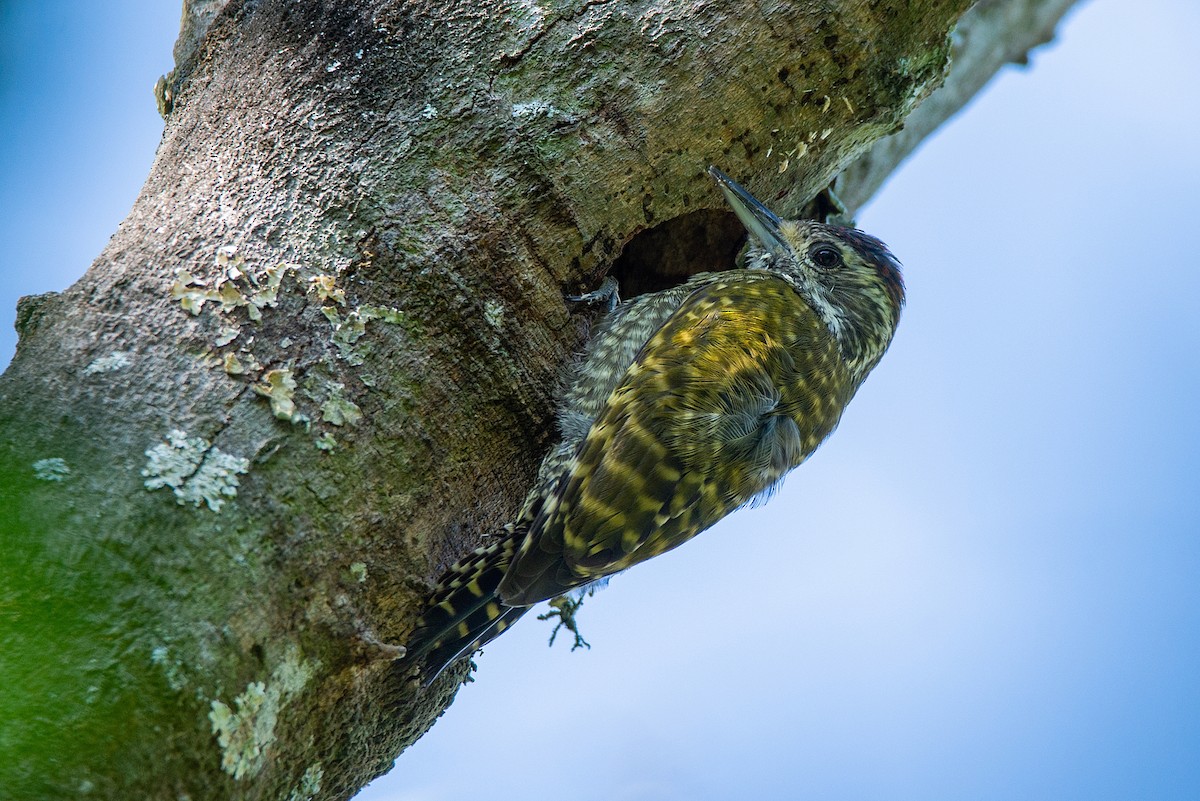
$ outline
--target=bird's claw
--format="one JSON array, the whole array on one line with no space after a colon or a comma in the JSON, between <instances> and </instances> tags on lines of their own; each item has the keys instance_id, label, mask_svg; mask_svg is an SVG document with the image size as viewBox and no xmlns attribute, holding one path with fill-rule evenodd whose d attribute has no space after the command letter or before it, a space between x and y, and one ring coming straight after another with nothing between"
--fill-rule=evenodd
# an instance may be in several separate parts
<instances>
[{"instance_id":1,"label":"bird's claw","mask_svg":"<svg viewBox=\"0 0 1200 801\"><path fill-rule=\"evenodd\" d=\"M618 281L612 276L606 276L600 286L595 290L576 296L566 296L569 301L580 303L592 303L603 302L607 304L608 311L615 309L620 303Z\"/></svg>"},{"instance_id":2,"label":"bird's claw","mask_svg":"<svg viewBox=\"0 0 1200 801\"><path fill-rule=\"evenodd\" d=\"M544 614L538 616L538 620L549 620L553 618L559 618L549 638L549 645L552 646L560 629L566 627L574 636L574 641L571 647L571 652L582 646L590 650L590 645L582 636L578 629L578 623L575 617L583 602L583 597L573 598L567 596L560 596L549 601L552 610Z\"/></svg>"}]
</instances>

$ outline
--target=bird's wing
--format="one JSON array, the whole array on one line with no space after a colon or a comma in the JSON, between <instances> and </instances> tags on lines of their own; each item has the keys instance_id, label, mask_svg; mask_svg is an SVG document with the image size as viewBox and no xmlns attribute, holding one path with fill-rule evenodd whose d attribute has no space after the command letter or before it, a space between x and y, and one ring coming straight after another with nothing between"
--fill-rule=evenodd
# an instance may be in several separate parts
<instances>
[{"instance_id":1,"label":"bird's wing","mask_svg":"<svg viewBox=\"0 0 1200 801\"><path fill-rule=\"evenodd\" d=\"M646 343L610 398L539 513L500 586L498 595L507 604L529 605L622 570L683 543L768 488L815 449L836 424L848 395L849 379L835 341L822 321L789 283L768 273L737 271L695 290Z\"/></svg>"}]
</instances>

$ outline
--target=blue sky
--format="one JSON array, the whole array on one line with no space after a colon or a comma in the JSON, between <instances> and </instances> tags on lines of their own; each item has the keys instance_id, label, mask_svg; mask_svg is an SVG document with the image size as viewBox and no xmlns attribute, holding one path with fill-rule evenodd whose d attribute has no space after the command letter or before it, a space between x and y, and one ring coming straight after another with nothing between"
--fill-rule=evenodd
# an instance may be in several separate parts
<instances>
[{"instance_id":1,"label":"blue sky","mask_svg":"<svg viewBox=\"0 0 1200 801\"><path fill-rule=\"evenodd\" d=\"M442 719L361 801L451 801L485 792L495 798L655 801L726 799L1160 799L1200 799L1200 318L1200 263L1194 245L1200 206L1200 58L1194 44L1200 10L1191 0L1139 4L1099 0L1077 10L1027 70L1011 69L911 159L860 217L860 225L888 242L905 265L910 300L895 343L825 447L794 474L771 505L735 515L689 545L625 574L585 606L581 620L592 651L546 650L547 625L528 618L479 657L480 672ZM129 208L149 167L161 128L149 89L168 67L179 14L174 3L127 2L111 9L82 3L0 5L0 360L11 352L15 296L66 287L91 262Z\"/></svg>"}]
</instances>

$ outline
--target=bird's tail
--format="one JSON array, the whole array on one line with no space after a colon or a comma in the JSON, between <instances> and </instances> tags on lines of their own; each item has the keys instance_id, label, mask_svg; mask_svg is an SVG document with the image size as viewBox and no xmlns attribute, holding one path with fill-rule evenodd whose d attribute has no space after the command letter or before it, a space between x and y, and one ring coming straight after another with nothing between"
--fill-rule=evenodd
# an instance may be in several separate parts
<instances>
[{"instance_id":1,"label":"bird's tail","mask_svg":"<svg viewBox=\"0 0 1200 801\"><path fill-rule=\"evenodd\" d=\"M407 643L406 660L421 660L425 684L430 683L450 664L475 651L505 630L529 609L503 605L496 596L496 591L513 557L515 546L514 537L505 537L500 541L481 547L449 569L439 582L438 587Z\"/></svg>"}]
</instances>

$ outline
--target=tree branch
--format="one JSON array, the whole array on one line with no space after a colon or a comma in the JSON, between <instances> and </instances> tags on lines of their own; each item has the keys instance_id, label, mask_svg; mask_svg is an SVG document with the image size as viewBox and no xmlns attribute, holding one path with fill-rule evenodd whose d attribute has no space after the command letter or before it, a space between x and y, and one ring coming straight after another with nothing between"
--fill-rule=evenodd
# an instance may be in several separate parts
<instances>
[{"instance_id":1,"label":"tree branch","mask_svg":"<svg viewBox=\"0 0 1200 801\"><path fill-rule=\"evenodd\" d=\"M508 521L554 437L552 410L558 374L585 335L587 320L569 315L562 292L595 285L611 267L629 294L680 280L689 272L730 266L740 234L704 172L714 162L784 210L799 208L857 158L842 193L860 203L929 129L956 108L1005 60L1043 40L1065 2L984 4L958 41L962 55L993 53L910 118L943 78L951 30L968 0L748 4L671 0L523 3L234 1L188 4L174 73L159 86L168 121L153 169L132 212L83 279L64 292L22 301L17 356L0 381L0 571L0 686L23 688L5 699L0 782L9 797L345 798L387 767L448 706L465 667L423 690L394 658L439 571ZM878 145L908 118L909 130Z\"/></svg>"}]
</instances>

